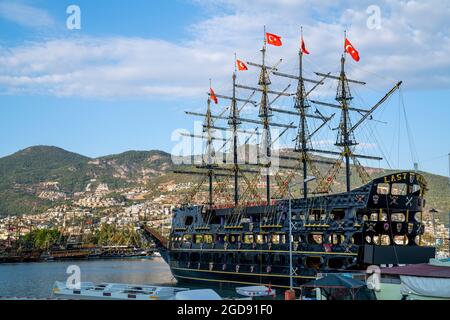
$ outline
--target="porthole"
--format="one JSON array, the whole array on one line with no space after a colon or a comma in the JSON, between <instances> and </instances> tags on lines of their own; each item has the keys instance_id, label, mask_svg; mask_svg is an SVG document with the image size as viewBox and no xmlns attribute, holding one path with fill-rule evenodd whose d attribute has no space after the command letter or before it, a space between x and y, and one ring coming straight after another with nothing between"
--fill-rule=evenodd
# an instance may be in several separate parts
<instances>
[{"instance_id":1,"label":"porthole","mask_svg":"<svg viewBox=\"0 0 450 320\"><path fill-rule=\"evenodd\" d=\"M390 239L389 235L382 235L381 238L381 245L385 246L389 246L390 244Z\"/></svg>"},{"instance_id":2,"label":"porthole","mask_svg":"<svg viewBox=\"0 0 450 320\"><path fill-rule=\"evenodd\" d=\"M377 245L380 245L380 236L376 235L374 235L373 238L373 243Z\"/></svg>"},{"instance_id":3,"label":"porthole","mask_svg":"<svg viewBox=\"0 0 450 320\"><path fill-rule=\"evenodd\" d=\"M420 223L422 222L422 212L417 212L414 217L415 217L415 220Z\"/></svg>"},{"instance_id":4,"label":"porthole","mask_svg":"<svg viewBox=\"0 0 450 320\"><path fill-rule=\"evenodd\" d=\"M392 215L391 213L391 218L392 222L405 222L405 215L402 213L393 213Z\"/></svg>"},{"instance_id":5,"label":"porthole","mask_svg":"<svg viewBox=\"0 0 450 320\"><path fill-rule=\"evenodd\" d=\"M394 237L394 243L397 245L407 245L409 241L408 237L405 235L398 235Z\"/></svg>"},{"instance_id":6,"label":"porthole","mask_svg":"<svg viewBox=\"0 0 450 320\"><path fill-rule=\"evenodd\" d=\"M417 235L415 238L415 241L416 245L420 246L421 244L421 236Z\"/></svg>"}]
</instances>

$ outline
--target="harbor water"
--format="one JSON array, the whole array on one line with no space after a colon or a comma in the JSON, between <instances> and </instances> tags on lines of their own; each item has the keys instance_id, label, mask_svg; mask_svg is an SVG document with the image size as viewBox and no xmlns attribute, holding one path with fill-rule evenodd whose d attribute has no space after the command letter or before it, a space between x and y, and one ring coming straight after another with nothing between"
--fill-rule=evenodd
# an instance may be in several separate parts
<instances>
[{"instance_id":1,"label":"harbor water","mask_svg":"<svg viewBox=\"0 0 450 320\"><path fill-rule=\"evenodd\" d=\"M53 262L11 264L0 264L0 297L11 297L34 298L44 299L52 297L52 289L55 281L66 281L70 275L66 273L69 266L77 265L80 269L81 281L98 283L107 282L134 284L152 284L164 286L177 286L176 280L174 280L167 264L159 256L151 259L121 259L99 260L85 260Z\"/></svg>"}]
</instances>

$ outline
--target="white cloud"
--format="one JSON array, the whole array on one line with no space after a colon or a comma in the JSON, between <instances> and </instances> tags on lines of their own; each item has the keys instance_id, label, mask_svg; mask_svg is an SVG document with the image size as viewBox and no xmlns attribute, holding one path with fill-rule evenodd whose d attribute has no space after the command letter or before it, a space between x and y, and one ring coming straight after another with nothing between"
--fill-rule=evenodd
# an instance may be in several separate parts
<instances>
[{"instance_id":1,"label":"white cloud","mask_svg":"<svg viewBox=\"0 0 450 320\"><path fill-rule=\"evenodd\" d=\"M268 51L268 63L275 63L280 58L285 59L280 69L287 72L296 72L300 24L304 26L306 42L311 54L305 60L305 69L310 76L312 71L339 71L339 60L342 53L343 30L347 28L350 39L360 52L362 59L360 63L348 61L349 76L366 81L375 89L386 90L397 80L404 80L406 88L450 88L450 24L447 18L450 14L449 2L437 0L419 1L398 1L390 0L378 1L382 17L380 30L372 30L366 27L367 16L366 9L376 1L349 0L339 4L334 1L285 0L281 1L269 0L251 1L221 0L214 3L196 0L211 15L207 19L189 27L192 37L182 44L154 39L116 37L104 38L86 37L66 39L56 39L24 44L11 48L3 48L0 52L0 85L8 92L108 98L113 97L158 96L175 97L200 97L207 90L209 78L213 77L213 87L225 93L229 93L234 51L241 59L259 61L263 35L263 25L267 25L268 30L283 36L284 45L280 48L270 47ZM256 85L257 70L240 74L238 81Z\"/></svg>"},{"instance_id":2,"label":"white cloud","mask_svg":"<svg viewBox=\"0 0 450 320\"><path fill-rule=\"evenodd\" d=\"M0 16L6 19L14 22L20 25L27 27L47 27L53 24L55 22L50 15L44 10L20 3L7 1L8 2L0 2Z\"/></svg>"}]
</instances>

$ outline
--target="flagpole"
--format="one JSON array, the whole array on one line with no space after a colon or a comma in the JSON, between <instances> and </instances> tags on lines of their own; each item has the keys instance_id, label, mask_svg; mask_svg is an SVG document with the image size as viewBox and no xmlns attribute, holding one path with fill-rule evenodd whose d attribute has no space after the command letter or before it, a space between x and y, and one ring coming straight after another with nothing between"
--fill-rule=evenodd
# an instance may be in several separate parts
<instances>
[{"instance_id":1,"label":"flagpole","mask_svg":"<svg viewBox=\"0 0 450 320\"><path fill-rule=\"evenodd\" d=\"M348 31L344 30L344 59L346 56L346 49L345 45L346 47L347 32Z\"/></svg>"},{"instance_id":2,"label":"flagpole","mask_svg":"<svg viewBox=\"0 0 450 320\"><path fill-rule=\"evenodd\" d=\"M266 50L267 38L266 26L264 24L264 43L263 48L264 52Z\"/></svg>"}]
</instances>

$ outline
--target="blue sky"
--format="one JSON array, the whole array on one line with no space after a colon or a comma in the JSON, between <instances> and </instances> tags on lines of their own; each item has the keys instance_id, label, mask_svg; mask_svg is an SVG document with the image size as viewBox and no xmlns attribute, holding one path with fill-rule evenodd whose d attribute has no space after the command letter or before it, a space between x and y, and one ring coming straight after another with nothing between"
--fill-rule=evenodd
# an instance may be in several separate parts
<instances>
[{"instance_id":1,"label":"blue sky","mask_svg":"<svg viewBox=\"0 0 450 320\"><path fill-rule=\"evenodd\" d=\"M338 72L343 30L348 30L349 37L362 56L361 62L348 61L349 76L369 82L367 88L355 88L355 104L369 108L398 80L404 80L402 92L415 151L413 157L421 169L444 175L448 174L448 154L450 150L450 68L449 1L344 1L337 5L332 0L313 6L307 0L259 1L220 0L213 3L204 0L176 1L115 0L77 1L52 0L20 1L0 0L0 157L32 145L54 145L92 157L131 150L161 149L170 152L175 145L170 136L178 128L193 129L193 119L185 116L183 111L188 109L201 110L211 77L216 91L229 93L234 51L245 60L258 60L263 26L284 37L283 48L269 48L269 62L274 63L281 57L285 61L280 68L287 72L295 72L299 23L303 24L310 53L305 62L306 71ZM411 169L412 161L407 132L397 94L376 114L376 118L389 124L373 123L361 132L360 141L368 146L367 154L385 152L389 160L378 165ZM66 7L76 3L81 9L81 30L67 30L66 25ZM380 28L368 27L368 7L374 4L381 10ZM256 72L240 75L242 81L255 86ZM319 98L332 101L332 82ZM423 14L433 15L433 21L422 21ZM322 134L322 141L333 139L332 135ZM288 107L288 101L280 100L279 104ZM370 135L376 130L376 139ZM226 105L222 101L218 110Z\"/></svg>"}]
</instances>

